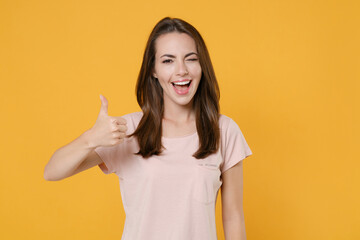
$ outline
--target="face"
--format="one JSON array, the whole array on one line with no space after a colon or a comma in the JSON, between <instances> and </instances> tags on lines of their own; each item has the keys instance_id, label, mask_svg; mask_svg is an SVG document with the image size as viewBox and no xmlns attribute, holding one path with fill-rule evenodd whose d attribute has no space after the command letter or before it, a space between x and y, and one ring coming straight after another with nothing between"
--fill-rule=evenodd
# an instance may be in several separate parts
<instances>
[{"instance_id":1,"label":"face","mask_svg":"<svg viewBox=\"0 0 360 240\"><path fill-rule=\"evenodd\" d=\"M156 54L155 55L155 65L153 73L153 77L157 78L163 90L164 104L167 106L174 104L186 106L192 106L192 101L198 87L202 75L202 71L197 53L195 41L188 34L175 32L164 34L158 37L155 43Z\"/></svg>"}]
</instances>

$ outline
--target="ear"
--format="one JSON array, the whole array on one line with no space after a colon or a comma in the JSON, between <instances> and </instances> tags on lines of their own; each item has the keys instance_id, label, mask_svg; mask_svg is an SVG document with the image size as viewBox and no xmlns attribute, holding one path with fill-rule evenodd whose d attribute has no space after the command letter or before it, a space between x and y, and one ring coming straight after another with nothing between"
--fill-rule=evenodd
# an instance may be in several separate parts
<instances>
[{"instance_id":1,"label":"ear","mask_svg":"<svg viewBox=\"0 0 360 240\"><path fill-rule=\"evenodd\" d=\"M156 73L152 72L154 73L152 73L153 77L157 79L158 78Z\"/></svg>"}]
</instances>

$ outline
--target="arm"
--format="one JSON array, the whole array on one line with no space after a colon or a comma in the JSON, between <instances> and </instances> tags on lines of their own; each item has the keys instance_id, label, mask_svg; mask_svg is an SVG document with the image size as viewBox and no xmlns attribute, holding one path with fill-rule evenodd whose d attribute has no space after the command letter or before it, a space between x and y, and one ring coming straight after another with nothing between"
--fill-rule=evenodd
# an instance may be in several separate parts
<instances>
[{"instance_id":1,"label":"arm","mask_svg":"<svg viewBox=\"0 0 360 240\"><path fill-rule=\"evenodd\" d=\"M226 171L222 175L222 179L223 183L221 188L222 210L222 216L225 238L227 240L246 240L245 224L244 220L243 201L243 171L242 160L234 166Z\"/></svg>"},{"instance_id":2,"label":"arm","mask_svg":"<svg viewBox=\"0 0 360 240\"><path fill-rule=\"evenodd\" d=\"M96 146L91 146L89 139L91 132L88 130L81 135L70 143L62 147L55 151L48 163L45 167L44 172L44 179L48 181L57 181L71 176L101 163L102 161L101 159L94 150Z\"/></svg>"},{"instance_id":3,"label":"arm","mask_svg":"<svg viewBox=\"0 0 360 240\"><path fill-rule=\"evenodd\" d=\"M120 117L112 117L108 116L108 102L106 98L101 95L100 98L102 102L100 112L94 126L85 132L80 136L68 144L55 151L44 170L44 179L50 181L57 181L71 176L92 167L102 163L102 160L94 150L100 146L113 146L121 143L124 141L125 135L127 129L126 124L126 120Z\"/></svg>"}]
</instances>

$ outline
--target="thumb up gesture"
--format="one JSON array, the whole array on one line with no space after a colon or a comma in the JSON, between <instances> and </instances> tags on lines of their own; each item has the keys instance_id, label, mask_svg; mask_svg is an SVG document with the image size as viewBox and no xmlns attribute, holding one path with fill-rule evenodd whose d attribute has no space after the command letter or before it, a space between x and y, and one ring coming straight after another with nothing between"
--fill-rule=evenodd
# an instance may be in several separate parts
<instances>
[{"instance_id":1,"label":"thumb up gesture","mask_svg":"<svg viewBox=\"0 0 360 240\"><path fill-rule=\"evenodd\" d=\"M91 133L90 142L93 147L106 146L113 146L123 142L125 137L127 128L126 123L127 123L125 119L120 117L113 117L108 115L108 101L104 96L100 95L101 105L100 111L98 115L97 119L93 127L89 130Z\"/></svg>"}]
</instances>

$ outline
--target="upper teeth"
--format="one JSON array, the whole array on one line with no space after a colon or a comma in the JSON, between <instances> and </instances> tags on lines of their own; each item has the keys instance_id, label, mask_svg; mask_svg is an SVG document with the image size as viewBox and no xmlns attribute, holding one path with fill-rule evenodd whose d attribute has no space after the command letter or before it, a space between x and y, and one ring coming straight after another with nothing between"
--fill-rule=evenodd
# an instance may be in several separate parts
<instances>
[{"instance_id":1,"label":"upper teeth","mask_svg":"<svg viewBox=\"0 0 360 240\"><path fill-rule=\"evenodd\" d=\"M179 85L185 85L191 82L189 81L186 81L182 82L175 82L172 84Z\"/></svg>"}]
</instances>

